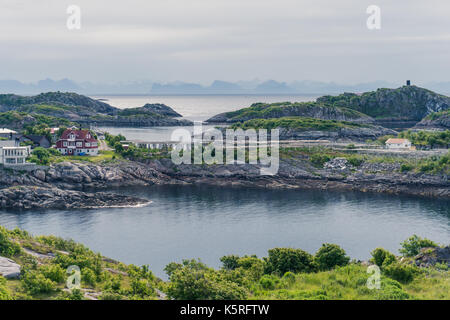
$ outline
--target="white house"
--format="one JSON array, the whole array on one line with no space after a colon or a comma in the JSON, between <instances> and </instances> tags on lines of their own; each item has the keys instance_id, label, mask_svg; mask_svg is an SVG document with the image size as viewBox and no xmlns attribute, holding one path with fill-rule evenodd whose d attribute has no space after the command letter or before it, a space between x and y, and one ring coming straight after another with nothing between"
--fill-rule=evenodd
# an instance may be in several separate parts
<instances>
[{"instance_id":1,"label":"white house","mask_svg":"<svg viewBox=\"0 0 450 320\"><path fill-rule=\"evenodd\" d=\"M0 138L4 138L11 139L13 135L16 135L17 133L16 131L5 128L0 128Z\"/></svg>"},{"instance_id":2,"label":"white house","mask_svg":"<svg viewBox=\"0 0 450 320\"><path fill-rule=\"evenodd\" d=\"M5 166L24 165L26 161L26 158L30 155L31 151L30 146L25 146L23 147L19 146L17 141L11 140L4 141L0 141L0 164L3 164Z\"/></svg>"},{"instance_id":3,"label":"white house","mask_svg":"<svg viewBox=\"0 0 450 320\"><path fill-rule=\"evenodd\" d=\"M407 149L411 148L412 144L411 143L408 139L392 138L389 138L385 143L386 147L389 149Z\"/></svg>"}]
</instances>

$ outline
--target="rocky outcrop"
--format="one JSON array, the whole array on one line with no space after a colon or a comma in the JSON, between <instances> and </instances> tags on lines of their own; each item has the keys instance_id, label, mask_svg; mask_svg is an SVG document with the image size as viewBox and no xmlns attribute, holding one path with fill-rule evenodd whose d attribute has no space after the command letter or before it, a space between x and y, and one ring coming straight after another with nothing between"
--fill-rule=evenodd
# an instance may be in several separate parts
<instances>
[{"instance_id":1,"label":"rocky outcrop","mask_svg":"<svg viewBox=\"0 0 450 320\"><path fill-rule=\"evenodd\" d=\"M22 96L11 94L4 94L0 95L0 112L3 112L17 109L17 107L29 105L59 105L77 107L83 107L92 112L106 114L114 114L117 110L117 108L113 107L108 104L98 100L92 99L88 97L74 93L68 92L61 92L48 92L33 96Z\"/></svg>"},{"instance_id":2,"label":"rocky outcrop","mask_svg":"<svg viewBox=\"0 0 450 320\"><path fill-rule=\"evenodd\" d=\"M36 115L43 115L55 117L53 126L62 125L68 125L67 120L87 126L93 124L107 126L127 126L131 127L152 126L188 126L193 124L192 122L184 119L173 119L182 116L169 107L163 104L147 104L140 108L119 109L99 100L95 100L85 96L74 93L53 92L49 92L33 96L21 96L9 94L5 95L0 95L0 112L15 112L14 116L7 116L6 120L14 119L14 128L21 129L27 124L34 122ZM24 113L28 114L26 119Z\"/></svg>"},{"instance_id":3,"label":"rocky outcrop","mask_svg":"<svg viewBox=\"0 0 450 320\"><path fill-rule=\"evenodd\" d=\"M446 265L450 268L450 245L445 247L425 248L421 249L421 251L414 259L415 264L420 267L428 267L436 265L438 263Z\"/></svg>"},{"instance_id":4,"label":"rocky outcrop","mask_svg":"<svg viewBox=\"0 0 450 320\"><path fill-rule=\"evenodd\" d=\"M431 129L446 130L450 130L450 111L446 111L444 112L440 112L431 114L415 125L415 128L420 129Z\"/></svg>"},{"instance_id":5,"label":"rocky outcrop","mask_svg":"<svg viewBox=\"0 0 450 320\"><path fill-rule=\"evenodd\" d=\"M279 136L280 140L318 140L341 141L365 141L368 139L374 140L381 136L390 135L397 135L396 131L379 126L368 125L367 127L349 127L337 128L336 130L308 131L300 130L293 128L279 128Z\"/></svg>"},{"instance_id":6,"label":"rocky outcrop","mask_svg":"<svg viewBox=\"0 0 450 320\"><path fill-rule=\"evenodd\" d=\"M65 162L51 165L49 169L23 173L0 170L0 185L7 189L0 190L6 202L3 207L28 207L32 206L53 207L59 206L84 207L111 206L137 203L132 199L112 197L98 193L83 193L83 191L132 186L146 186L156 184L205 184L223 186L240 186L279 189L288 188L298 189L345 190L356 190L367 192L402 194L442 198L446 199L450 198L450 186L448 178L445 174L428 174L411 171L401 172L399 163L378 163L366 161L356 167L343 158L332 159L322 167L313 166L308 158L299 157L297 158L280 158L278 173L273 176L261 175L261 165L246 164L232 165L192 165L186 164L176 165L169 159L145 160L141 162L125 161L107 164L77 163ZM73 200L70 206L61 201L52 202L51 197L58 199L68 198ZM21 205L13 203L14 198L25 200ZM63 194L69 190L76 190L82 193ZM26 189L31 186L37 186L37 189ZM10 188L16 184L19 188Z\"/></svg>"},{"instance_id":7,"label":"rocky outcrop","mask_svg":"<svg viewBox=\"0 0 450 320\"><path fill-rule=\"evenodd\" d=\"M2 276L7 279L16 279L20 278L21 266L13 261L13 260L3 257L0 256L0 276Z\"/></svg>"},{"instance_id":8,"label":"rocky outcrop","mask_svg":"<svg viewBox=\"0 0 450 320\"><path fill-rule=\"evenodd\" d=\"M434 112L438 112L450 109L450 97L438 94L426 89L415 86L404 86L396 89L378 89L378 90L361 94L345 93L338 96L326 96L318 98L317 101L330 106L339 107L346 107L361 112L377 119L377 121L406 121L408 120L417 122L422 120L426 116Z\"/></svg>"},{"instance_id":9,"label":"rocky outcrop","mask_svg":"<svg viewBox=\"0 0 450 320\"><path fill-rule=\"evenodd\" d=\"M349 121L359 123L373 123L374 119L362 113L346 108L326 106L320 103L309 102L295 103L287 102L283 103L266 104L262 103L254 103L251 107L242 109L232 112L222 113L214 116L205 121L208 123L229 123L242 122L254 119L265 119L287 117L306 117L324 120Z\"/></svg>"},{"instance_id":10,"label":"rocky outcrop","mask_svg":"<svg viewBox=\"0 0 450 320\"><path fill-rule=\"evenodd\" d=\"M53 188L22 186L0 189L0 208L5 209L32 209L36 208L43 209L81 209L111 207L125 207L146 205L150 202L147 200L117 194L102 192L89 193L85 192Z\"/></svg>"},{"instance_id":11,"label":"rocky outcrop","mask_svg":"<svg viewBox=\"0 0 450 320\"><path fill-rule=\"evenodd\" d=\"M157 103L155 104L146 104L141 108L144 110L152 112L158 114L170 117L182 117L182 115L178 113L168 106L164 104Z\"/></svg>"}]
</instances>

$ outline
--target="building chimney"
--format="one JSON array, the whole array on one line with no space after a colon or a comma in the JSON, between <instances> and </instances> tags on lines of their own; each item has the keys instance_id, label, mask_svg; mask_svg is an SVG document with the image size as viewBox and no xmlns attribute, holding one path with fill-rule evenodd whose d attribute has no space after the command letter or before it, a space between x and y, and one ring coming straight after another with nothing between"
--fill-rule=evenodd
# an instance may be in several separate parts
<instances>
[{"instance_id":1,"label":"building chimney","mask_svg":"<svg viewBox=\"0 0 450 320\"><path fill-rule=\"evenodd\" d=\"M409 80L407 80L406 83L407 86L410 86L411 85L411 81Z\"/></svg>"}]
</instances>

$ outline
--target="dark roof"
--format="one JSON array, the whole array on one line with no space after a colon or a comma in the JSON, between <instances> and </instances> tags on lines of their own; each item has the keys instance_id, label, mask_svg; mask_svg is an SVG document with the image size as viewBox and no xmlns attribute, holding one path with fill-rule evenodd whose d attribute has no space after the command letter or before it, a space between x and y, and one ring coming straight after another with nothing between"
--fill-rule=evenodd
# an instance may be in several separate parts
<instances>
[{"instance_id":1,"label":"dark roof","mask_svg":"<svg viewBox=\"0 0 450 320\"><path fill-rule=\"evenodd\" d=\"M38 143L36 144L42 143L40 142L44 139L48 141L49 142L48 138L46 136L36 135L26 135L24 136L33 142L34 143Z\"/></svg>"}]
</instances>

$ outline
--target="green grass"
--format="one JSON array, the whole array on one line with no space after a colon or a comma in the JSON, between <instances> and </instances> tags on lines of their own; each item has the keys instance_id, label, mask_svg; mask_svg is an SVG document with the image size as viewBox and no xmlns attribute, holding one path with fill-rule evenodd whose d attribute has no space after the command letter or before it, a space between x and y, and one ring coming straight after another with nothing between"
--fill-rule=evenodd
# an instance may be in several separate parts
<instances>
[{"instance_id":1,"label":"green grass","mask_svg":"<svg viewBox=\"0 0 450 320\"><path fill-rule=\"evenodd\" d=\"M96 163L96 164L101 163L109 162L117 160L123 160L122 156L114 151L110 151L100 150L97 156L70 156L58 155L54 155L50 157L50 163L57 163L67 161L83 162Z\"/></svg>"},{"instance_id":2,"label":"green grass","mask_svg":"<svg viewBox=\"0 0 450 320\"><path fill-rule=\"evenodd\" d=\"M236 123L231 126L232 129L236 129L240 128L245 129L266 129L283 128L294 129L302 131L316 130L323 131L333 131L342 128L354 128L367 127L370 125L364 125L350 122L330 120L323 120L305 117L280 117L282 118L262 119L254 119L246 121L242 123Z\"/></svg>"},{"instance_id":3,"label":"green grass","mask_svg":"<svg viewBox=\"0 0 450 320\"><path fill-rule=\"evenodd\" d=\"M439 119L443 117L447 117L450 116L450 109L448 110L447 110L439 112L434 112L425 117L426 120L435 120Z\"/></svg>"},{"instance_id":4,"label":"green grass","mask_svg":"<svg viewBox=\"0 0 450 320\"><path fill-rule=\"evenodd\" d=\"M268 104L264 103L257 103L253 104L249 107L226 113L227 117L233 120L248 119L260 119L277 118L282 117L284 111L293 114L299 114L296 116L301 116L317 109L321 109L325 108L330 109L335 109L336 113L342 112L346 117L357 118L364 117L365 115L355 110L343 107L335 107L315 102L297 102L293 103L289 102L281 102L277 103Z\"/></svg>"},{"instance_id":5,"label":"green grass","mask_svg":"<svg viewBox=\"0 0 450 320\"><path fill-rule=\"evenodd\" d=\"M277 278L278 282L273 290L268 290L257 286L253 298L256 299L272 299L276 300L280 299L293 300L301 299L338 300L377 300L396 299L401 292L401 297L408 299L431 299L446 300L450 299L450 271L439 271L431 268L424 271L411 282L407 284L394 284L401 287L392 294L393 288L391 280L382 275L381 289L368 289L366 285L368 279L370 275L367 272L367 267L357 264L350 264L350 265L323 272L304 274L296 274L294 283L285 281L281 278Z\"/></svg>"}]
</instances>

